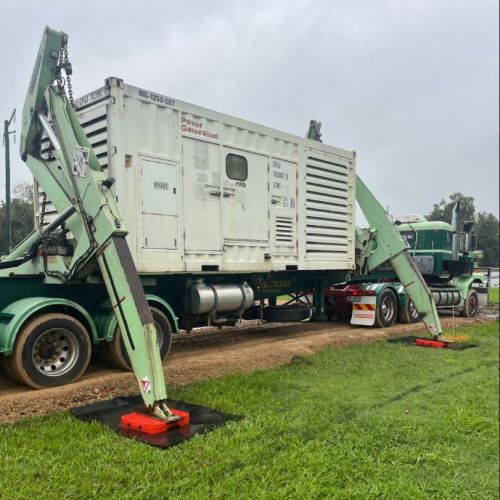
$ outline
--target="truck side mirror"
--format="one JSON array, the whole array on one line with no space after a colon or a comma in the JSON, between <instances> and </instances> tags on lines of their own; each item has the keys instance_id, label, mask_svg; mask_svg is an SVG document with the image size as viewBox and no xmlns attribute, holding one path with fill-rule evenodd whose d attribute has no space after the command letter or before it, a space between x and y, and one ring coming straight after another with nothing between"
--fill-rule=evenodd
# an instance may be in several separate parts
<instances>
[{"instance_id":1,"label":"truck side mirror","mask_svg":"<svg viewBox=\"0 0 500 500\"><path fill-rule=\"evenodd\" d=\"M477 245L477 235L469 231L470 232L460 233L460 251L465 253L470 252L476 249Z\"/></svg>"},{"instance_id":2,"label":"truck side mirror","mask_svg":"<svg viewBox=\"0 0 500 500\"><path fill-rule=\"evenodd\" d=\"M466 235L467 233L462 232L458 234L459 242L459 252L463 253L464 252L466 251Z\"/></svg>"},{"instance_id":3,"label":"truck side mirror","mask_svg":"<svg viewBox=\"0 0 500 500\"><path fill-rule=\"evenodd\" d=\"M465 221L463 227L463 231L467 233L468 232L469 232L473 229L474 223L474 221Z\"/></svg>"}]
</instances>

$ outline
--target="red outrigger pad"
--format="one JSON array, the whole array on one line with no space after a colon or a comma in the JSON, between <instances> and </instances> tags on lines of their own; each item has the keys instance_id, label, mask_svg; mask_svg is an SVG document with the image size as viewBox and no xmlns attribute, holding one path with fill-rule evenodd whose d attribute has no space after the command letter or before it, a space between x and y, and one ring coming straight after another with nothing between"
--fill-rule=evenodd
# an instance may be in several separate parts
<instances>
[{"instance_id":1,"label":"red outrigger pad","mask_svg":"<svg viewBox=\"0 0 500 500\"><path fill-rule=\"evenodd\" d=\"M190 420L189 416L189 412L173 409L171 409L171 413L181 418L180 419L172 422L167 422L163 420L137 412L134 412L122 415L120 420L121 426L131 430L138 431L149 434L159 434L173 428L189 425Z\"/></svg>"},{"instance_id":2,"label":"red outrigger pad","mask_svg":"<svg viewBox=\"0 0 500 500\"><path fill-rule=\"evenodd\" d=\"M415 344L419 346L429 347L440 348L446 348L447 346L446 342L442 341L438 341L425 339L416 338L418 339L415 339Z\"/></svg>"},{"instance_id":3,"label":"red outrigger pad","mask_svg":"<svg viewBox=\"0 0 500 500\"><path fill-rule=\"evenodd\" d=\"M428 339L424 339L420 338L410 335L410 336L391 338L386 341L392 343L400 343L413 346L430 347L438 348L440 349L457 350L461 351L469 348L473 348L478 346L478 344L453 341L441 341Z\"/></svg>"},{"instance_id":4,"label":"red outrigger pad","mask_svg":"<svg viewBox=\"0 0 500 500\"><path fill-rule=\"evenodd\" d=\"M227 414L214 409L179 401L167 400L167 405L174 415L182 416L177 422L168 423L154 417L144 414L144 403L139 395L129 397L120 397L105 401L101 401L70 410L74 417L85 422L99 422L120 435L129 438L160 448L167 448L181 443L192 438L195 434L202 434L220 427L228 422L242 420L242 416Z\"/></svg>"}]
</instances>

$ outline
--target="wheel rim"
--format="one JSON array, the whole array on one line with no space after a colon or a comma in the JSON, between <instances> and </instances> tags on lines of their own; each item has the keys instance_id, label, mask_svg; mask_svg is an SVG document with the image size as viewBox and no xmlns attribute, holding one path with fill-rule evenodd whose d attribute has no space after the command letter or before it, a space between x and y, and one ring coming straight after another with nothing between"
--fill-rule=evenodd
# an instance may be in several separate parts
<instances>
[{"instance_id":1,"label":"wheel rim","mask_svg":"<svg viewBox=\"0 0 500 500\"><path fill-rule=\"evenodd\" d=\"M389 295L386 295L382 300L380 307L382 319L386 322L390 322L394 316L395 312L395 308L394 303Z\"/></svg>"},{"instance_id":2,"label":"wheel rim","mask_svg":"<svg viewBox=\"0 0 500 500\"><path fill-rule=\"evenodd\" d=\"M63 328L55 328L46 331L38 338L33 347L32 352L32 361L37 370L47 376L59 376L63 375L72 369L78 360L79 354L79 346L74 334L70 330Z\"/></svg>"},{"instance_id":3,"label":"wheel rim","mask_svg":"<svg viewBox=\"0 0 500 500\"><path fill-rule=\"evenodd\" d=\"M164 334L163 329L159 323L157 322L155 322L155 326L157 337L158 346L160 350L161 350L164 340Z\"/></svg>"},{"instance_id":4,"label":"wheel rim","mask_svg":"<svg viewBox=\"0 0 500 500\"><path fill-rule=\"evenodd\" d=\"M469 297L468 308L469 306L469 313L470 315L474 315L476 313L478 305L477 298L475 294L471 294Z\"/></svg>"},{"instance_id":5,"label":"wheel rim","mask_svg":"<svg viewBox=\"0 0 500 500\"><path fill-rule=\"evenodd\" d=\"M411 301L410 300L408 308L409 312L409 315L411 319L417 319L418 317L418 312L415 307L414 303Z\"/></svg>"}]
</instances>

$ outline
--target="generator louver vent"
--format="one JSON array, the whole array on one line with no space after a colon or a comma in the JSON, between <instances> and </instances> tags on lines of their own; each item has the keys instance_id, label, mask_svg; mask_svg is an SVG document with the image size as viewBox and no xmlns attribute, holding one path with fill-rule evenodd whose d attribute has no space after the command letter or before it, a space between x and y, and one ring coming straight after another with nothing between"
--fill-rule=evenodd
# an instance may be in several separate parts
<instances>
[{"instance_id":1,"label":"generator louver vent","mask_svg":"<svg viewBox=\"0 0 500 500\"><path fill-rule=\"evenodd\" d=\"M350 216L349 195L349 171L347 166L309 155L306 167L306 251L307 255L316 254L321 254L325 257L329 254L344 254L348 252L348 233Z\"/></svg>"},{"instance_id":2,"label":"generator louver vent","mask_svg":"<svg viewBox=\"0 0 500 500\"><path fill-rule=\"evenodd\" d=\"M92 113L88 111L81 119L81 124L100 163L102 168L107 168L108 164L107 131L107 117L106 106L102 106L92 111L96 111ZM41 152L41 157L48 160L48 156L50 144L48 139L44 133L42 137Z\"/></svg>"},{"instance_id":3,"label":"generator louver vent","mask_svg":"<svg viewBox=\"0 0 500 500\"><path fill-rule=\"evenodd\" d=\"M276 216L275 226L276 244L278 246L293 246L294 242L294 228L293 219L290 217Z\"/></svg>"},{"instance_id":4,"label":"generator louver vent","mask_svg":"<svg viewBox=\"0 0 500 500\"><path fill-rule=\"evenodd\" d=\"M107 110L106 105L101 105L93 109L87 111L79 117L80 122L99 161L102 168L106 169L108 165L107 123ZM48 224L57 217L57 212L50 200L47 200L45 212L44 226ZM47 160L49 156L50 143L46 135L43 133L41 145L41 157ZM35 186L38 193L38 198L37 209L40 218L43 197L44 195L42 188L35 182Z\"/></svg>"}]
</instances>

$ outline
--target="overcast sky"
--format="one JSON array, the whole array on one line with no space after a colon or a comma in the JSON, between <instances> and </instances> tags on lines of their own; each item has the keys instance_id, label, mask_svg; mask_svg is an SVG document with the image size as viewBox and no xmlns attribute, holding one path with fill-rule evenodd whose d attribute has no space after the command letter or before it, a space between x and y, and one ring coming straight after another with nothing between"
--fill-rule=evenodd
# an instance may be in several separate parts
<instances>
[{"instance_id":1,"label":"overcast sky","mask_svg":"<svg viewBox=\"0 0 500 500\"><path fill-rule=\"evenodd\" d=\"M0 120L8 119L13 108L18 107L19 118L38 46L45 24L68 33L76 97L101 86L107 76L118 76L130 84L303 136L312 117L323 122L323 142L358 151L357 171L391 213L428 213L435 202L455 191L474 196L477 210L498 214L499 140L499 105L498 0L337 0L198 1L186 2L152 1L0 1L1 65L0 78ZM13 147L13 183L32 178L18 155L19 140ZM4 198L4 164L2 147L0 163L0 198Z\"/></svg>"}]
</instances>

